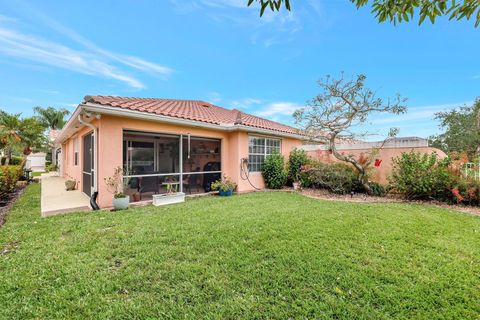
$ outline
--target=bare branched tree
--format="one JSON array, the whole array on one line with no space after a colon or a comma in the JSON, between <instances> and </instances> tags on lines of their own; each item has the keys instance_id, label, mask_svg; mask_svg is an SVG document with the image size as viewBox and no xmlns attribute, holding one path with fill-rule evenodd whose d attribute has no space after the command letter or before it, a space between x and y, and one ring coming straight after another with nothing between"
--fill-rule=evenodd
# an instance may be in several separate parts
<instances>
[{"instance_id":1,"label":"bare branched tree","mask_svg":"<svg viewBox=\"0 0 480 320\"><path fill-rule=\"evenodd\" d=\"M297 125L304 134L314 141L319 141L325 143L334 156L341 161L349 163L358 171L358 180L368 194L372 192L368 182L368 171L377 153L384 145L388 138L396 136L398 129L390 128L389 136L381 145L371 150L366 157L356 158L352 155L344 155L337 150L337 144L342 141L351 140L357 140L367 135L367 132L360 132L354 129L366 122L369 116L375 113L385 113L398 114L405 113L407 109L405 104L406 100L397 94L395 98L386 100L376 97L375 92L365 87L366 75L358 75L355 79L344 80L343 75L338 80L328 76L318 82L322 92L310 101L305 107L294 112L294 117Z\"/></svg>"}]
</instances>

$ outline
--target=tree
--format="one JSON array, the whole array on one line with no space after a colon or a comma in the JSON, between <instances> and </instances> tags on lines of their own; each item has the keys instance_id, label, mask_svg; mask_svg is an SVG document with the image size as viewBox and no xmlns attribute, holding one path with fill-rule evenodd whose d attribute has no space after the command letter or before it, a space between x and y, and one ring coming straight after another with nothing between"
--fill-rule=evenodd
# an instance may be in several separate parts
<instances>
[{"instance_id":1,"label":"tree","mask_svg":"<svg viewBox=\"0 0 480 320\"><path fill-rule=\"evenodd\" d=\"M43 136L44 128L35 117L25 118L21 118L21 113L13 114L8 113L0 109L0 145L5 152L6 158L5 164L8 165L11 159L13 151L16 149L21 148L24 155L28 155L32 150L32 148L41 148L45 141L45 137Z\"/></svg>"},{"instance_id":2,"label":"tree","mask_svg":"<svg viewBox=\"0 0 480 320\"><path fill-rule=\"evenodd\" d=\"M20 129L21 136L22 138L21 145L23 148L23 154L27 155L31 153L33 149L38 150L44 150L48 143L48 140L44 134L45 130L43 124L39 122L37 118L33 117L21 118Z\"/></svg>"},{"instance_id":3,"label":"tree","mask_svg":"<svg viewBox=\"0 0 480 320\"><path fill-rule=\"evenodd\" d=\"M43 108L43 107L38 106L34 108L34 112L37 114L37 118L40 123L46 128L52 130L62 129L65 124L65 116L69 115L71 112L63 108L59 109L52 107Z\"/></svg>"},{"instance_id":4,"label":"tree","mask_svg":"<svg viewBox=\"0 0 480 320\"><path fill-rule=\"evenodd\" d=\"M460 20L465 19L469 20L473 15L476 19L475 28L480 24L480 0L412 0L349 0L356 5L358 9L371 3L372 12L380 22L389 21L394 24L405 21L410 21L418 10L419 14L419 26L428 17L433 25L437 17L446 16L450 19ZM283 7L291 11L290 0L248 0L248 7L255 3L260 3L260 16L262 16L267 8L273 11L278 11Z\"/></svg>"},{"instance_id":5,"label":"tree","mask_svg":"<svg viewBox=\"0 0 480 320\"><path fill-rule=\"evenodd\" d=\"M8 165L10 161L12 154L14 146L20 143L22 139L20 131L20 113L16 114L10 114L4 111L0 110L0 138L3 149L5 153L6 159L5 164Z\"/></svg>"},{"instance_id":6,"label":"tree","mask_svg":"<svg viewBox=\"0 0 480 320\"><path fill-rule=\"evenodd\" d=\"M376 154L386 141L380 146L371 150L368 155L357 159L352 155L341 154L337 149L337 144L341 141L361 138L368 133L350 130L364 123L372 113L385 113L400 114L406 112L405 100L398 95L392 100L388 99L385 103L381 98L376 97L375 92L365 87L366 76L360 74L355 78L347 81L342 77L336 80L329 76L317 82L322 92L310 101L306 107L295 111L294 115L295 121L301 132L313 140L325 143L334 156L339 160L351 164L358 171L358 180L368 194L372 192L368 182L368 169L370 168ZM398 129L392 128L389 133L389 137L393 137L398 133Z\"/></svg>"},{"instance_id":7,"label":"tree","mask_svg":"<svg viewBox=\"0 0 480 320\"><path fill-rule=\"evenodd\" d=\"M436 147L448 153L456 152L461 153L465 152L470 160L472 160L476 157L480 156L480 98L477 98L473 105L469 106L463 106L449 111L436 113L435 118L440 120L440 127L445 130L443 133L430 137L431 146Z\"/></svg>"}]
</instances>

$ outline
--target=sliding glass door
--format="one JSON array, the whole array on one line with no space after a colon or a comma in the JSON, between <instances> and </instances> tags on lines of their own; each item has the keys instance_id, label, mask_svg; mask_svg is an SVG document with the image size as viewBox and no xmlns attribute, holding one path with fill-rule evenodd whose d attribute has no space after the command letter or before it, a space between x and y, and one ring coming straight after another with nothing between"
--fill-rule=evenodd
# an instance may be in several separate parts
<instances>
[{"instance_id":1,"label":"sliding glass door","mask_svg":"<svg viewBox=\"0 0 480 320\"><path fill-rule=\"evenodd\" d=\"M153 194L159 194L166 193L170 187L175 191L182 191L188 194L211 192L211 183L221 178L221 140L204 138L187 135L171 135L128 131L124 131L123 152L123 164L128 186L127 192L131 197L132 201L150 200Z\"/></svg>"}]
</instances>

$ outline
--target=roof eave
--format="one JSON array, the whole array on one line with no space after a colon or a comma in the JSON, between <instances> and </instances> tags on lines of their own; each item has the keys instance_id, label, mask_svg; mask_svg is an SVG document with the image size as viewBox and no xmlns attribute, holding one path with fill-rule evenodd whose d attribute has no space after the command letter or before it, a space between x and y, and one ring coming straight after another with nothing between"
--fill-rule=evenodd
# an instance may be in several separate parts
<instances>
[{"instance_id":1,"label":"roof eave","mask_svg":"<svg viewBox=\"0 0 480 320\"><path fill-rule=\"evenodd\" d=\"M77 121L78 116L82 111L82 109L81 104L79 104L67 122L57 136L54 141L54 144L60 144L64 141L70 136L69 133L72 129L72 128Z\"/></svg>"}]
</instances>

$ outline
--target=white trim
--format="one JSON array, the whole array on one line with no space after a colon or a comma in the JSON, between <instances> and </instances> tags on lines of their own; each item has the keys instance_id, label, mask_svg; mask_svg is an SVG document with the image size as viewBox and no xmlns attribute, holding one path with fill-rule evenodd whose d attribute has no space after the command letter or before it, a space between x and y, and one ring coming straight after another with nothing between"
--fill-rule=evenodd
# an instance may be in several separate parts
<instances>
[{"instance_id":1,"label":"white trim","mask_svg":"<svg viewBox=\"0 0 480 320\"><path fill-rule=\"evenodd\" d=\"M131 175L124 175L123 178L132 178L149 177L154 177L171 176L179 176L182 174L178 173L159 173L155 174L149 174Z\"/></svg>"},{"instance_id":2,"label":"white trim","mask_svg":"<svg viewBox=\"0 0 480 320\"><path fill-rule=\"evenodd\" d=\"M98 191L98 172L99 172L98 168L99 160L97 144L98 144L98 128L94 125L82 119L82 114L78 114L78 122L92 129L92 132L87 133L82 136L82 144L83 152L85 151L84 140L87 135L91 135L91 144L90 146L93 150L93 159L91 165L91 171L94 175L93 184L93 189L90 185L91 191L90 189L91 196ZM82 177L82 187L85 182ZM82 153L83 158L86 156ZM84 165L82 162L82 169Z\"/></svg>"},{"instance_id":3,"label":"white trim","mask_svg":"<svg viewBox=\"0 0 480 320\"><path fill-rule=\"evenodd\" d=\"M78 116L82 111L81 105L79 104L72 115L63 128L60 132L55 140L55 144L61 144L69 137L63 137L69 134L67 133L72 129L68 129L73 125L73 123L77 121L78 123ZM72 132L71 136L72 135L76 132Z\"/></svg>"},{"instance_id":4,"label":"white trim","mask_svg":"<svg viewBox=\"0 0 480 320\"><path fill-rule=\"evenodd\" d=\"M171 176L190 175L201 174L220 173L222 173L222 171L204 171L200 172L193 172L173 173L162 173L152 174L132 175L126 175L122 177L124 178L131 178L150 177L154 177Z\"/></svg>"}]
</instances>

